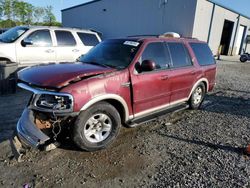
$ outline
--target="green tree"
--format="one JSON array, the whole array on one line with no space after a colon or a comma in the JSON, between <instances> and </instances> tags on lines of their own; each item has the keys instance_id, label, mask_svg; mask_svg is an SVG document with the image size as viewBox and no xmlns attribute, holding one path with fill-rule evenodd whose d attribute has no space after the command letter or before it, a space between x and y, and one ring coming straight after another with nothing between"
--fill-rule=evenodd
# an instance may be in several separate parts
<instances>
[{"instance_id":1,"label":"green tree","mask_svg":"<svg viewBox=\"0 0 250 188\"><path fill-rule=\"evenodd\" d=\"M44 22L49 24L50 25L54 25L52 24L56 22L56 20L55 15L54 15L52 11L53 11L53 7L51 6L47 6L45 9L45 11Z\"/></svg>"},{"instance_id":2,"label":"green tree","mask_svg":"<svg viewBox=\"0 0 250 188\"><path fill-rule=\"evenodd\" d=\"M21 1L14 0L13 4L13 8L15 15L21 23L30 24L32 22L32 18L33 6L31 4Z\"/></svg>"},{"instance_id":3,"label":"green tree","mask_svg":"<svg viewBox=\"0 0 250 188\"><path fill-rule=\"evenodd\" d=\"M16 25L26 24L30 24L51 25L55 25L59 26L62 24L56 21L55 15L53 13L53 8L52 6L42 7L35 7L29 3L25 2L21 0L0 0L0 27L12 27Z\"/></svg>"},{"instance_id":4,"label":"green tree","mask_svg":"<svg viewBox=\"0 0 250 188\"><path fill-rule=\"evenodd\" d=\"M3 10L3 15L8 19L6 20L11 20L12 16L12 0L4 0L1 2L1 6Z\"/></svg>"},{"instance_id":5,"label":"green tree","mask_svg":"<svg viewBox=\"0 0 250 188\"><path fill-rule=\"evenodd\" d=\"M42 18L43 18L45 13L45 9L42 7L35 7L33 10L33 20L36 24L37 23L41 22Z\"/></svg>"}]
</instances>

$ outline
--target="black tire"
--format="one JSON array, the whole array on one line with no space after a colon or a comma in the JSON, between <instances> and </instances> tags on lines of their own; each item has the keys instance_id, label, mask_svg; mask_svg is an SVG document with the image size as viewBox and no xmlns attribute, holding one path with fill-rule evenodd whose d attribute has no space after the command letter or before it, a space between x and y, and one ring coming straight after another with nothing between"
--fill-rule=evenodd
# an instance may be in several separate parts
<instances>
[{"instance_id":1,"label":"black tire","mask_svg":"<svg viewBox=\"0 0 250 188\"><path fill-rule=\"evenodd\" d=\"M190 109L197 110L195 109L199 109L204 99L206 93L206 89L204 83L200 83L194 90L189 100L189 103ZM196 98L196 94L197 90L201 91L202 92L200 97L201 97L199 101Z\"/></svg>"},{"instance_id":2,"label":"black tire","mask_svg":"<svg viewBox=\"0 0 250 188\"><path fill-rule=\"evenodd\" d=\"M240 59L241 62L244 63L247 61L247 57L243 56L241 56Z\"/></svg>"},{"instance_id":3,"label":"black tire","mask_svg":"<svg viewBox=\"0 0 250 188\"><path fill-rule=\"evenodd\" d=\"M95 151L106 148L109 145L114 141L118 134L121 126L121 119L119 114L117 110L110 104L106 102L98 102L100 103L95 104L85 111L81 112L76 121L74 126L73 133L73 140L77 146L83 150L88 151ZM101 124L98 126L102 126L101 131L99 129L99 133L104 134L102 133L108 134L107 138L99 142L93 142L89 140L91 139L97 139L96 136L97 133L87 137L85 131L96 131L97 128L93 128L90 126L97 126L97 124ZM103 131L104 124L106 120L103 123L99 120L95 120L99 122L94 124L96 125L89 125L90 119L93 118L95 119L95 116L98 116L99 114L104 116L110 119L106 119L111 122L110 131L105 133L105 131Z\"/></svg>"}]
</instances>

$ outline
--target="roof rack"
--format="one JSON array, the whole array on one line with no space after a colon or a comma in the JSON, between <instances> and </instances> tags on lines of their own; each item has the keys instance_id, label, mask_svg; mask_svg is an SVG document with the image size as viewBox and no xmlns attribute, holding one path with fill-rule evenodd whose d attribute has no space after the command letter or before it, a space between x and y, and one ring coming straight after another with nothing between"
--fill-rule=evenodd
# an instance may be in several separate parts
<instances>
[{"instance_id":1,"label":"roof rack","mask_svg":"<svg viewBox=\"0 0 250 188\"><path fill-rule=\"evenodd\" d=\"M132 35L127 37L130 37L128 38L139 37L159 37L159 35Z\"/></svg>"},{"instance_id":2,"label":"roof rack","mask_svg":"<svg viewBox=\"0 0 250 188\"><path fill-rule=\"evenodd\" d=\"M198 38L190 37L182 37L180 38L189 39L193 39L198 40Z\"/></svg>"}]
</instances>

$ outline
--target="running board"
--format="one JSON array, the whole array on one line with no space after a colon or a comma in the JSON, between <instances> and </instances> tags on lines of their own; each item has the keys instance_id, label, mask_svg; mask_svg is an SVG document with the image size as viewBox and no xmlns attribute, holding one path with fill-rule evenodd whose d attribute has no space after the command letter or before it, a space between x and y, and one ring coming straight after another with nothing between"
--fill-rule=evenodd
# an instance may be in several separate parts
<instances>
[{"instance_id":1,"label":"running board","mask_svg":"<svg viewBox=\"0 0 250 188\"><path fill-rule=\"evenodd\" d=\"M127 126L131 128L133 128L140 125L154 120L169 113L182 111L189 108L189 105L186 103L183 103L173 106L160 110L153 112L146 116L135 118L127 122Z\"/></svg>"}]
</instances>

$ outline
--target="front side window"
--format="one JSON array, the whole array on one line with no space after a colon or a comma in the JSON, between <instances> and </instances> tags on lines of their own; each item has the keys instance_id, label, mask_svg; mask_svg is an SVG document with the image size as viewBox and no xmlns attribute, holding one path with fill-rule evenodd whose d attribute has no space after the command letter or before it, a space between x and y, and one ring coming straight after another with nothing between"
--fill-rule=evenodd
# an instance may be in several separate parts
<instances>
[{"instance_id":1,"label":"front side window","mask_svg":"<svg viewBox=\"0 0 250 188\"><path fill-rule=\"evenodd\" d=\"M15 41L27 31L30 29L27 27L17 26L19 27L16 27L12 28L0 35L0 42L9 43L11 43Z\"/></svg>"},{"instance_id":2,"label":"front side window","mask_svg":"<svg viewBox=\"0 0 250 188\"><path fill-rule=\"evenodd\" d=\"M190 57L186 49L182 43L168 43L169 50L171 55L173 66L173 68L177 68L191 66L192 64Z\"/></svg>"},{"instance_id":3,"label":"front side window","mask_svg":"<svg viewBox=\"0 0 250 188\"><path fill-rule=\"evenodd\" d=\"M116 39L118 40L108 40L100 43L89 51L89 52L82 57L81 57L80 61L86 63L95 64L103 66L114 67L112 68L122 69L128 67L128 66L132 61L134 59L135 55L140 47L140 43L135 41L128 41L122 40Z\"/></svg>"},{"instance_id":4,"label":"front side window","mask_svg":"<svg viewBox=\"0 0 250 188\"><path fill-rule=\"evenodd\" d=\"M32 46L34 46L47 47L52 46L52 41L51 37L50 32L49 30L38 30L36 31L35 31L29 35L26 39L32 42Z\"/></svg>"},{"instance_id":5,"label":"front side window","mask_svg":"<svg viewBox=\"0 0 250 188\"><path fill-rule=\"evenodd\" d=\"M169 67L171 60L170 62L170 57L168 52L166 48L164 43L162 42L156 42L154 43L150 43L145 49L142 55L142 61L146 60L150 60L154 62L156 65L156 69L165 69Z\"/></svg>"},{"instance_id":6,"label":"front side window","mask_svg":"<svg viewBox=\"0 0 250 188\"><path fill-rule=\"evenodd\" d=\"M85 46L96 46L99 42L99 41L95 34L85 33L77 32L77 34L82 42Z\"/></svg>"},{"instance_id":7,"label":"front side window","mask_svg":"<svg viewBox=\"0 0 250 188\"><path fill-rule=\"evenodd\" d=\"M75 41L74 37L71 32L67 31L55 31L55 33L57 41L57 45L60 46L74 46L76 45L76 41Z\"/></svg>"},{"instance_id":8,"label":"front side window","mask_svg":"<svg viewBox=\"0 0 250 188\"><path fill-rule=\"evenodd\" d=\"M215 64L215 60L212 53L210 49L206 43L190 43L190 45L193 51L194 52L198 62L201 66L203 66Z\"/></svg>"}]
</instances>

